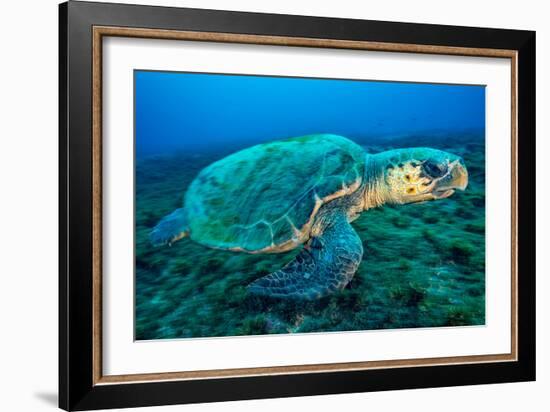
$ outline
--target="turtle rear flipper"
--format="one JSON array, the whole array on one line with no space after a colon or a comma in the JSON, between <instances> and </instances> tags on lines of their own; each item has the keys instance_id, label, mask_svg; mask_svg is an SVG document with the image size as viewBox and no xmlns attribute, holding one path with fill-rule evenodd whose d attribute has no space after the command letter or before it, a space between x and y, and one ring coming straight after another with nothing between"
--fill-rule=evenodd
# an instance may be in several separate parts
<instances>
[{"instance_id":1,"label":"turtle rear flipper","mask_svg":"<svg viewBox=\"0 0 550 412\"><path fill-rule=\"evenodd\" d=\"M159 246L167 244L171 245L172 243L188 235L189 231L183 207L178 209L164 217L152 230L149 236L151 243L155 246Z\"/></svg>"},{"instance_id":2,"label":"turtle rear flipper","mask_svg":"<svg viewBox=\"0 0 550 412\"><path fill-rule=\"evenodd\" d=\"M343 289L353 277L362 259L363 251L361 240L342 212L336 212L330 222L321 236L313 238L307 243L305 248L290 262L281 269L255 281L248 286L248 291L256 295L280 298L291 298L311 300L325 296L337 290Z\"/></svg>"}]
</instances>

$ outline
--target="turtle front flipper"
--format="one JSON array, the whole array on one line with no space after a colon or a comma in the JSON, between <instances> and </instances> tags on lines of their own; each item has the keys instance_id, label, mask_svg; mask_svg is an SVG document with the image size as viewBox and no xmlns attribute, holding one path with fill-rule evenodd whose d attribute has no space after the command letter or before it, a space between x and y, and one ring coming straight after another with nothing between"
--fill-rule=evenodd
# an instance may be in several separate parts
<instances>
[{"instance_id":1,"label":"turtle front flipper","mask_svg":"<svg viewBox=\"0 0 550 412\"><path fill-rule=\"evenodd\" d=\"M155 246L159 246L167 244L171 245L171 244L187 235L189 231L186 218L185 213L183 208L179 208L170 214L161 219L161 220L152 230L149 236L151 243Z\"/></svg>"},{"instance_id":2,"label":"turtle front flipper","mask_svg":"<svg viewBox=\"0 0 550 412\"><path fill-rule=\"evenodd\" d=\"M294 260L290 262L281 269L255 281L248 286L249 292L256 295L280 298L290 298L310 300L320 298L345 287L353 277L362 259L363 251L361 240L349 223L344 213L336 212L326 220L327 224L321 236L312 238Z\"/></svg>"}]
</instances>

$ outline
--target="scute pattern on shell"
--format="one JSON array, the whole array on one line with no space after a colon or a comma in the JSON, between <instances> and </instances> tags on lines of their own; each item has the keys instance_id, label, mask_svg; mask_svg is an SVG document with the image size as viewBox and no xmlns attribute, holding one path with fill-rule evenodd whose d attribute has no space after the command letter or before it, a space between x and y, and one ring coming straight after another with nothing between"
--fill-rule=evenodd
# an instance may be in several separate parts
<instances>
[{"instance_id":1,"label":"scute pattern on shell","mask_svg":"<svg viewBox=\"0 0 550 412\"><path fill-rule=\"evenodd\" d=\"M190 226L190 235L193 240L211 247L256 252L277 252L291 249L307 240L312 219L320 206L328 201L352 193L362 185L365 154L362 148L350 140L337 135L319 134L272 142L251 147L228 156L203 169L189 187L185 200L185 209Z\"/></svg>"}]
</instances>

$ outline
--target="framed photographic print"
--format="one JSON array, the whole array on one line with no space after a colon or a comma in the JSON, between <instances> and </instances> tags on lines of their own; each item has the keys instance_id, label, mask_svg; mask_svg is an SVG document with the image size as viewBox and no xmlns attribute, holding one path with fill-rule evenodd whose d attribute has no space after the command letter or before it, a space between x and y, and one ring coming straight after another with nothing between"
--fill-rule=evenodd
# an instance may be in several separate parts
<instances>
[{"instance_id":1,"label":"framed photographic print","mask_svg":"<svg viewBox=\"0 0 550 412\"><path fill-rule=\"evenodd\" d=\"M60 408L78 410L535 380L535 33L527 31L446 26L69 1L60 7Z\"/></svg>"}]
</instances>

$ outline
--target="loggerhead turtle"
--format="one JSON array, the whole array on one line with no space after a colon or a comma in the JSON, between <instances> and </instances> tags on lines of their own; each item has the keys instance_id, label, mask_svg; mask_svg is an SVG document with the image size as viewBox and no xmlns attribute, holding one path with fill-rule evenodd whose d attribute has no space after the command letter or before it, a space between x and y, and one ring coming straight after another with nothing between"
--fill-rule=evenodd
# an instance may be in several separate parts
<instances>
[{"instance_id":1,"label":"loggerhead turtle","mask_svg":"<svg viewBox=\"0 0 550 412\"><path fill-rule=\"evenodd\" d=\"M458 156L431 148L411 148L391 150L377 154L368 154L357 144L341 136L326 134L316 134L257 145L237 152L211 164L202 170L190 185L186 193L184 206L163 218L149 234L153 245L170 244L186 236L198 243L209 247L247 253L282 253L304 245L296 257L282 268L251 283L248 287L249 293L282 298L316 299L343 288L350 282L362 260L363 252L362 241L350 224L361 212L385 204L403 204L443 199L452 195L456 189L464 190L468 182L468 175L463 160Z\"/></svg>"}]
</instances>

